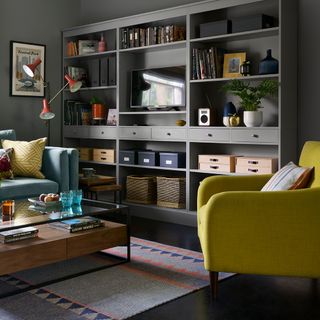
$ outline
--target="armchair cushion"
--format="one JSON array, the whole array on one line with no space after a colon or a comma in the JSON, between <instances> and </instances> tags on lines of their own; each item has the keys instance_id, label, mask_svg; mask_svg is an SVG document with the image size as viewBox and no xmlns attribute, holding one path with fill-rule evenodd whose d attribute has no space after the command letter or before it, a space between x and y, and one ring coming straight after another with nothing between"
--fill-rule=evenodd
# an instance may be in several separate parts
<instances>
[{"instance_id":1,"label":"armchair cushion","mask_svg":"<svg viewBox=\"0 0 320 320\"><path fill-rule=\"evenodd\" d=\"M296 165L292 162L289 163L272 176L270 180L265 184L261 191L270 191L289 190L300 189L306 187L308 183L312 173L313 167L300 167Z\"/></svg>"},{"instance_id":2,"label":"armchair cushion","mask_svg":"<svg viewBox=\"0 0 320 320\"><path fill-rule=\"evenodd\" d=\"M29 142L23 141L2 140L2 144L4 148L13 148L13 153L11 159L11 163L14 175L18 176L33 177L42 179L46 177L43 174L40 170L42 165L43 150L44 150L47 138L41 138Z\"/></svg>"}]
</instances>

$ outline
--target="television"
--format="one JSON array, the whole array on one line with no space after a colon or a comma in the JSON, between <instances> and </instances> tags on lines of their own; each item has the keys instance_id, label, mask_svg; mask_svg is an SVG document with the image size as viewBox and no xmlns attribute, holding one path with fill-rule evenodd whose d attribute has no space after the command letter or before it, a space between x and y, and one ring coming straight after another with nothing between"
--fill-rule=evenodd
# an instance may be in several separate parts
<instances>
[{"instance_id":1,"label":"television","mask_svg":"<svg viewBox=\"0 0 320 320\"><path fill-rule=\"evenodd\" d=\"M173 66L169 67L154 68L139 70L132 70L131 75L131 108L146 108L150 110L155 109L169 109L174 108L177 110L181 107L185 108L186 94L185 84L186 72L185 66Z\"/></svg>"}]
</instances>

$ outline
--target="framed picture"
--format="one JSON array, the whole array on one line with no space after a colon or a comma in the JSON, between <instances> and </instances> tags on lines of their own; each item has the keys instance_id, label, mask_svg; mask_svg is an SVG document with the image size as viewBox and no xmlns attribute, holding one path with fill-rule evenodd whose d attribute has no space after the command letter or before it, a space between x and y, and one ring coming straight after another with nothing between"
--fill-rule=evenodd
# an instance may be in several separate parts
<instances>
[{"instance_id":1,"label":"framed picture","mask_svg":"<svg viewBox=\"0 0 320 320\"><path fill-rule=\"evenodd\" d=\"M109 109L108 112L107 121L107 125L110 126L116 126L117 124L117 110L115 109Z\"/></svg>"},{"instance_id":2,"label":"framed picture","mask_svg":"<svg viewBox=\"0 0 320 320\"><path fill-rule=\"evenodd\" d=\"M45 45L36 44L30 43L25 43L12 41L10 42L11 56L11 69L10 94L11 96L38 97L44 97L44 90L45 68ZM23 69L23 65L32 64L37 58L41 58L41 63L36 67L34 77L28 76Z\"/></svg>"},{"instance_id":3,"label":"framed picture","mask_svg":"<svg viewBox=\"0 0 320 320\"><path fill-rule=\"evenodd\" d=\"M223 77L226 78L232 78L239 77L241 76L240 71L240 67L242 63L246 60L246 52L242 52L238 53L230 53L224 54L224 58Z\"/></svg>"}]
</instances>

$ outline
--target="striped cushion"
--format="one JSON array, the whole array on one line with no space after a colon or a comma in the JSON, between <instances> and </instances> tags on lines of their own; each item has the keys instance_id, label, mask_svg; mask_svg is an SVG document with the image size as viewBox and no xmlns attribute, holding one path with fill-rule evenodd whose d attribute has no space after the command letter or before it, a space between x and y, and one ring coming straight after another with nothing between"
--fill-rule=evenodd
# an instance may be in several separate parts
<instances>
[{"instance_id":1,"label":"striped cushion","mask_svg":"<svg viewBox=\"0 0 320 320\"><path fill-rule=\"evenodd\" d=\"M11 159L11 164L14 176L18 176L31 177L43 179L44 177L40 170L42 165L42 159L43 153L46 143L47 138L41 138L29 142L23 141L2 140L2 146L5 148L13 148L13 151Z\"/></svg>"},{"instance_id":2,"label":"striped cushion","mask_svg":"<svg viewBox=\"0 0 320 320\"><path fill-rule=\"evenodd\" d=\"M287 190L300 189L306 187L312 172L313 168L305 167L300 167L296 165L292 162L289 163L272 176L272 177L265 185L260 191L274 191Z\"/></svg>"}]
</instances>

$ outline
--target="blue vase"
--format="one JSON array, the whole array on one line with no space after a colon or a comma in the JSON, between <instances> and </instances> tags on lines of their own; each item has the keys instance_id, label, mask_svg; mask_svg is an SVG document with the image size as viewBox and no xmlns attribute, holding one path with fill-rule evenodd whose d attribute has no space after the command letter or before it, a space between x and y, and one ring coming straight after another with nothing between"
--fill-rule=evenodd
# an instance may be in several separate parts
<instances>
[{"instance_id":1,"label":"blue vase","mask_svg":"<svg viewBox=\"0 0 320 320\"><path fill-rule=\"evenodd\" d=\"M235 105L231 102L227 102L224 106L223 116L226 117L232 116L237 113Z\"/></svg>"},{"instance_id":2,"label":"blue vase","mask_svg":"<svg viewBox=\"0 0 320 320\"><path fill-rule=\"evenodd\" d=\"M261 61L259 65L259 74L273 74L278 73L278 60L272 57L272 51L273 50L269 49L267 51L267 57L262 60Z\"/></svg>"}]
</instances>

